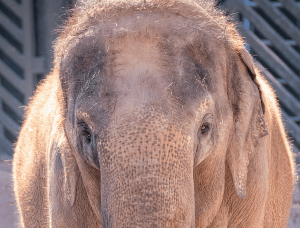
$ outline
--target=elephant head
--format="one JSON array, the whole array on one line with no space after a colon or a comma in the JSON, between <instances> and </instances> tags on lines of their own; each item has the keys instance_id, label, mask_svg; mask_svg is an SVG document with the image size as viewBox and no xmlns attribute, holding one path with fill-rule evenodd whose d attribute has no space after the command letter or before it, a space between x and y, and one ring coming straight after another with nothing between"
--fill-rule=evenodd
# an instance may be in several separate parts
<instances>
[{"instance_id":1,"label":"elephant head","mask_svg":"<svg viewBox=\"0 0 300 228\"><path fill-rule=\"evenodd\" d=\"M176 11L176 4L162 10L153 3L140 10L132 10L144 4L124 8L122 4L103 11L98 15L89 15L89 23L81 30L70 22L69 29L61 37L56 46L56 64L59 69L60 82L63 93L62 105L64 106L64 127L68 149L64 150L63 162L71 167L66 176L70 190L69 204L72 206L81 200L77 193L77 181L82 179L93 212L105 227L194 227L198 224L209 224L218 211L224 195L226 163L230 169L236 194L243 199L246 195L249 157L256 148L259 139L268 133L264 121L263 102L256 79L256 73L252 58L241 44L235 45L238 41L233 28L220 25L210 20L201 9L194 18L195 13L189 5L186 10ZM190 12L192 16L188 17L186 12Z\"/></svg>"}]
</instances>

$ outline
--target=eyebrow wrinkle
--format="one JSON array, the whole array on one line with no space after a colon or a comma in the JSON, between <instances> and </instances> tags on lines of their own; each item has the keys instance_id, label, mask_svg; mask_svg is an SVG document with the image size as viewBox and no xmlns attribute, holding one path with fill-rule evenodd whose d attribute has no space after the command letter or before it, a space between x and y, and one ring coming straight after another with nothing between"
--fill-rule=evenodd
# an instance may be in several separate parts
<instances>
[{"instance_id":1,"label":"eyebrow wrinkle","mask_svg":"<svg viewBox=\"0 0 300 228\"><path fill-rule=\"evenodd\" d=\"M194 65L196 69L196 73L198 77L198 78L201 82L201 83L204 87L210 91L211 91L212 87L211 77L208 71L199 63L194 63Z\"/></svg>"}]
</instances>

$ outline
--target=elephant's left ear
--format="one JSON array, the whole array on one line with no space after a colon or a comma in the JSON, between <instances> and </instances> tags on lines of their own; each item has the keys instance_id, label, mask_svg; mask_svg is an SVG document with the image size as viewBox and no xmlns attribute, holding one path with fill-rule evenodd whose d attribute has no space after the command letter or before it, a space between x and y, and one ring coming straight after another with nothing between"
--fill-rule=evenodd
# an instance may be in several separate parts
<instances>
[{"instance_id":1,"label":"elephant's left ear","mask_svg":"<svg viewBox=\"0 0 300 228\"><path fill-rule=\"evenodd\" d=\"M265 112L265 107L264 102L262 98L262 92L259 83L257 82L256 73L252 56L250 55L246 49L241 49L240 52L240 57L242 61L247 69L248 73L251 77L253 81L256 85L259 91L260 99L261 103L261 107L264 114Z\"/></svg>"},{"instance_id":2,"label":"elephant's left ear","mask_svg":"<svg viewBox=\"0 0 300 228\"><path fill-rule=\"evenodd\" d=\"M250 157L258 145L258 140L262 137L268 135L268 132L264 116L265 108L259 84L256 79L256 72L253 60L251 56L245 48L239 51L239 56L233 64L233 68L228 82L229 97L232 107L234 119L234 123L232 139L227 152L227 161L232 174L235 190L240 198L245 198L246 194L246 186L247 182L248 168Z\"/></svg>"},{"instance_id":3,"label":"elephant's left ear","mask_svg":"<svg viewBox=\"0 0 300 228\"><path fill-rule=\"evenodd\" d=\"M246 49L242 49L240 52L240 57L243 62L248 70L248 72L257 88L259 93L259 99L258 103L255 108L257 109L256 115L256 119L255 123L256 123L254 132L251 132L258 134L256 138L260 138L265 136L269 134L265 121L265 116L264 118L265 110L265 105L262 97L262 93L260 85L257 81L255 68L252 56L250 55Z\"/></svg>"}]
</instances>

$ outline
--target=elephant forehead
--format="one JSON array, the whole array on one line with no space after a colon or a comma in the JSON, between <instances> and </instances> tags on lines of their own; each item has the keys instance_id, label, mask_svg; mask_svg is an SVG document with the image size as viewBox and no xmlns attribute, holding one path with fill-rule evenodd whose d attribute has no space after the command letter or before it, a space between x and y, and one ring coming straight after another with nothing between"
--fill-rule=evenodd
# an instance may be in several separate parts
<instances>
[{"instance_id":1,"label":"elephant forehead","mask_svg":"<svg viewBox=\"0 0 300 228\"><path fill-rule=\"evenodd\" d=\"M176 16L167 17L166 24L162 24L164 16L138 15L142 20L131 24L129 19L111 21L103 23L103 25L90 28L81 40L70 53L70 62L66 62L62 71L68 68L67 80L73 83L75 101L82 102L78 107L86 107L86 112L103 116L107 118L116 113L126 113L150 105L162 106L170 114L182 117L188 115L195 118L200 110L205 111L203 105L198 108L202 101L206 100L207 95L215 92L217 87L221 87L223 83L216 83L222 76L224 63L218 54L223 51L217 47L222 46L219 42L215 42L212 48L210 36L203 31L194 32L192 28L186 28L176 20L170 20ZM178 29L181 25L182 30Z\"/></svg>"},{"instance_id":2,"label":"elephant forehead","mask_svg":"<svg viewBox=\"0 0 300 228\"><path fill-rule=\"evenodd\" d=\"M114 77L116 84L122 87L128 86L132 89L136 88L137 83L145 81L145 77L157 78L157 79L162 76L163 72L163 68L160 61L161 57L156 43L151 40L137 39L133 40L129 38L111 45L110 44L110 48L113 49L108 57L107 61L108 71L112 74L109 76Z\"/></svg>"},{"instance_id":3,"label":"elephant forehead","mask_svg":"<svg viewBox=\"0 0 300 228\"><path fill-rule=\"evenodd\" d=\"M65 66L70 69L70 65L79 70L74 70L70 74L75 75L79 72L81 76L90 72L92 68L96 65L102 69L106 64L106 70L117 72L121 75L128 75L134 73L132 66L137 74L146 69L151 72L164 69L170 71L174 71L174 65L180 64L174 61L174 56L180 57L181 64L185 63L185 67L189 67L185 60L191 60L192 64L201 71L214 68L215 61L220 65L218 54L220 47L220 43L216 37L200 28L208 24L200 21L195 24L195 21L185 18L181 16L168 13L163 14L159 13L145 12L140 12L121 16L103 21L99 24L92 26L83 33L79 35L80 39L72 40L68 54L64 61L71 59L72 63L66 62Z\"/></svg>"},{"instance_id":4,"label":"elephant forehead","mask_svg":"<svg viewBox=\"0 0 300 228\"><path fill-rule=\"evenodd\" d=\"M158 96L174 95L178 99L186 103L186 101L196 97L205 90L212 90L212 84L211 75L213 72L211 65L207 65L204 60L207 60L207 52L202 50L196 45L192 45L183 41L181 42L186 44L181 47L176 44L179 38L167 41L161 38L156 38L157 34L152 34L146 37L141 32L139 36L133 35L114 40L115 41L106 47L111 50L107 55L106 64L106 68L107 76L113 80L116 87L121 90L128 89L130 93L138 98L146 92L146 96L149 97L147 91L151 93L158 93Z\"/></svg>"},{"instance_id":5,"label":"elephant forehead","mask_svg":"<svg viewBox=\"0 0 300 228\"><path fill-rule=\"evenodd\" d=\"M84 63L89 61L84 58L91 58L93 62L97 57L93 58L98 52L93 52L86 48L87 55L84 51L78 58L85 61L74 61L78 64L73 68L83 68L81 71L76 69L74 74L81 73L75 76L78 78L78 87L77 91L81 91L78 96L85 98L90 98L95 99L95 97L86 95L93 91L101 101L102 103L109 100L114 97L116 101L120 101L117 106L120 110L124 104L128 110L137 105L143 105L149 102L154 102L159 105L162 102L169 101L182 109L185 104L193 103L196 99L198 103L204 95L213 88L211 76L214 72L207 66L201 63L201 56L196 56L195 52L191 46L181 49L172 44L168 44L160 39L156 39L141 37L132 36L113 41L114 42L105 47L110 50L97 61L89 66Z\"/></svg>"}]
</instances>

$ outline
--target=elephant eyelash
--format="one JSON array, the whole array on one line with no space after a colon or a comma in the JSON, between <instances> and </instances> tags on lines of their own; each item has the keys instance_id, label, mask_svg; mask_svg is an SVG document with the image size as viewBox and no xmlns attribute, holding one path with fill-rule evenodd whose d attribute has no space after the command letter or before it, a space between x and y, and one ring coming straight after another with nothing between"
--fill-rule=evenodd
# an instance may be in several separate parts
<instances>
[{"instance_id":1,"label":"elephant eyelash","mask_svg":"<svg viewBox=\"0 0 300 228\"><path fill-rule=\"evenodd\" d=\"M91 131L90 130L86 123L82 122L77 124L79 125L79 126L81 130L81 134L85 137L86 141L88 144L91 143L92 137Z\"/></svg>"},{"instance_id":2,"label":"elephant eyelash","mask_svg":"<svg viewBox=\"0 0 300 228\"><path fill-rule=\"evenodd\" d=\"M205 134L209 132L210 128L210 124L208 123L204 123L203 125L202 123L201 130L201 134Z\"/></svg>"},{"instance_id":3,"label":"elephant eyelash","mask_svg":"<svg viewBox=\"0 0 300 228\"><path fill-rule=\"evenodd\" d=\"M82 134L85 138L87 142L87 143L91 143L91 134L88 130L84 130L83 129Z\"/></svg>"}]
</instances>

